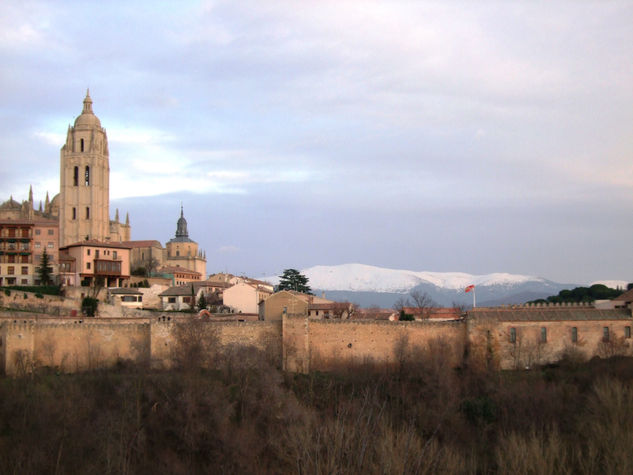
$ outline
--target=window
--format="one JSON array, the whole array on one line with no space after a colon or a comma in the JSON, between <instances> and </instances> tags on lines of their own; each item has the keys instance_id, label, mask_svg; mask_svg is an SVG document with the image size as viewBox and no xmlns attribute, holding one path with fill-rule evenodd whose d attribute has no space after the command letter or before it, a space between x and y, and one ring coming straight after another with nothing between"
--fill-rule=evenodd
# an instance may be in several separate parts
<instances>
[{"instance_id":1,"label":"window","mask_svg":"<svg viewBox=\"0 0 633 475\"><path fill-rule=\"evenodd\" d=\"M10 263L14 263L16 262L15 257L15 255L9 255L8 257L8 261L6 262Z\"/></svg>"},{"instance_id":2,"label":"window","mask_svg":"<svg viewBox=\"0 0 633 475\"><path fill-rule=\"evenodd\" d=\"M36 229L35 231L35 235L39 235L41 234L41 230L40 229Z\"/></svg>"},{"instance_id":3,"label":"window","mask_svg":"<svg viewBox=\"0 0 633 475\"><path fill-rule=\"evenodd\" d=\"M113 251L113 259L116 260L117 258L117 251Z\"/></svg>"},{"instance_id":4,"label":"window","mask_svg":"<svg viewBox=\"0 0 633 475\"><path fill-rule=\"evenodd\" d=\"M22 229L22 237L27 238L29 237L29 230L28 228L26 229Z\"/></svg>"},{"instance_id":5,"label":"window","mask_svg":"<svg viewBox=\"0 0 633 475\"><path fill-rule=\"evenodd\" d=\"M47 247L51 249L54 248L54 242L48 242Z\"/></svg>"},{"instance_id":6,"label":"window","mask_svg":"<svg viewBox=\"0 0 633 475\"><path fill-rule=\"evenodd\" d=\"M54 231L53 229L49 229L48 231L48 235L54 235ZM38 232L37 234L39 234Z\"/></svg>"},{"instance_id":7,"label":"window","mask_svg":"<svg viewBox=\"0 0 633 475\"><path fill-rule=\"evenodd\" d=\"M85 186L89 186L90 184L90 168L91 167L87 166L85 168Z\"/></svg>"},{"instance_id":8,"label":"window","mask_svg":"<svg viewBox=\"0 0 633 475\"><path fill-rule=\"evenodd\" d=\"M86 207L86 219L90 219L90 208L88 207Z\"/></svg>"},{"instance_id":9,"label":"window","mask_svg":"<svg viewBox=\"0 0 633 475\"><path fill-rule=\"evenodd\" d=\"M14 275L15 273L15 267L13 266L8 266L7 270L7 274L10 275Z\"/></svg>"},{"instance_id":10,"label":"window","mask_svg":"<svg viewBox=\"0 0 633 475\"><path fill-rule=\"evenodd\" d=\"M41 243L39 242L35 242L35 246L34 244L35 249L40 249L41 247Z\"/></svg>"},{"instance_id":11,"label":"window","mask_svg":"<svg viewBox=\"0 0 633 475\"><path fill-rule=\"evenodd\" d=\"M74 167L73 176L73 184L74 186L78 186L78 167L76 166Z\"/></svg>"},{"instance_id":12,"label":"window","mask_svg":"<svg viewBox=\"0 0 633 475\"><path fill-rule=\"evenodd\" d=\"M571 332L571 339L573 343L577 343L578 341L578 334L577 327L572 327Z\"/></svg>"},{"instance_id":13,"label":"window","mask_svg":"<svg viewBox=\"0 0 633 475\"><path fill-rule=\"evenodd\" d=\"M603 340L604 342L608 342L609 340L609 327L603 327Z\"/></svg>"},{"instance_id":14,"label":"window","mask_svg":"<svg viewBox=\"0 0 633 475\"><path fill-rule=\"evenodd\" d=\"M625 338L629 339L630 337L631 339L631 326L625 326L624 330Z\"/></svg>"},{"instance_id":15,"label":"window","mask_svg":"<svg viewBox=\"0 0 633 475\"><path fill-rule=\"evenodd\" d=\"M91 264L89 261L86 265L86 267L89 271L91 268Z\"/></svg>"},{"instance_id":16,"label":"window","mask_svg":"<svg viewBox=\"0 0 633 475\"><path fill-rule=\"evenodd\" d=\"M74 206L72 209L72 219L75 220L76 220L76 209Z\"/></svg>"},{"instance_id":17,"label":"window","mask_svg":"<svg viewBox=\"0 0 633 475\"><path fill-rule=\"evenodd\" d=\"M541 327L541 331L540 342L542 343L546 343L547 341L547 331L546 327Z\"/></svg>"},{"instance_id":18,"label":"window","mask_svg":"<svg viewBox=\"0 0 633 475\"><path fill-rule=\"evenodd\" d=\"M22 266L21 269L21 274L24 275L28 275L28 267L26 266Z\"/></svg>"},{"instance_id":19,"label":"window","mask_svg":"<svg viewBox=\"0 0 633 475\"><path fill-rule=\"evenodd\" d=\"M80 151L83 152L84 152L84 139L82 139L84 138L80 139Z\"/></svg>"},{"instance_id":20,"label":"window","mask_svg":"<svg viewBox=\"0 0 633 475\"><path fill-rule=\"evenodd\" d=\"M87 255L90 256L91 254L91 249L87 249Z\"/></svg>"},{"instance_id":21,"label":"window","mask_svg":"<svg viewBox=\"0 0 633 475\"><path fill-rule=\"evenodd\" d=\"M98 259L100 254L100 252L97 248L97 250L95 250L95 259Z\"/></svg>"},{"instance_id":22,"label":"window","mask_svg":"<svg viewBox=\"0 0 633 475\"><path fill-rule=\"evenodd\" d=\"M22 255L21 258L21 263L28 263L29 261L29 256L27 255Z\"/></svg>"},{"instance_id":23,"label":"window","mask_svg":"<svg viewBox=\"0 0 633 475\"><path fill-rule=\"evenodd\" d=\"M176 298L174 297L168 297L168 303L174 303L176 302Z\"/></svg>"},{"instance_id":24,"label":"window","mask_svg":"<svg viewBox=\"0 0 633 475\"><path fill-rule=\"evenodd\" d=\"M516 329L515 327L511 327L510 330L510 342L512 343L516 343Z\"/></svg>"},{"instance_id":25,"label":"window","mask_svg":"<svg viewBox=\"0 0 633 475\"><path fill-rule=\"evenodd\" d=\"M25 251L29 250L29 243L27 242L23 242L21 246L21 250Z\"/></svg>"},{"instance_id":26,"label":"window","mask_svg":"<svg viewBox=\"0 0 633 475\"><path fill-rule=\"evenodd\" d=\"M28 279L21 279L21 284L28 284Z\"/></svg>"}]
</instances>

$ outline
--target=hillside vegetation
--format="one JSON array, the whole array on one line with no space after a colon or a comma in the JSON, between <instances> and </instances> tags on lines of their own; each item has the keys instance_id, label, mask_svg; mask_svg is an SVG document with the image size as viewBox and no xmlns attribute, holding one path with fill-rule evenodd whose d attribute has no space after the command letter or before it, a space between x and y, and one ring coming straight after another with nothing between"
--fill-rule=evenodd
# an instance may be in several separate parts
<instances>
[{"instance_id":1,"label":"hillside vegetation","mask_svg":"<svg viewBox=\"0 0 633 475\"><path fill-rule=\"evenodd\" d=\"M585 365L563 360L560 366L516 373L447 367L441 355L422 361L401 360L397 367L356 366L328 374L295 375L282 373L269 363L265 354L251 348L236 347L215 359L215 371L199 369L195 349L179 358L180 368L169 371L154 371L121 363L119 369L64 376L44 368L16 379L0 378L0 473L176 473L506 473L631 473L633 469L633 365L632 359L593 360Z\"/></svg>"}]
</instances>

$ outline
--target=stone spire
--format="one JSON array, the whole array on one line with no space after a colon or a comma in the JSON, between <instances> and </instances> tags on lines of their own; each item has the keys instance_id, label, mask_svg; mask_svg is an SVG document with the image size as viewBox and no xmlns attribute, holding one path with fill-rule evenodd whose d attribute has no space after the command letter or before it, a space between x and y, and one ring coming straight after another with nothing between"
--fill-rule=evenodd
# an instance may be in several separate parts
<instances>
[{"instance_id":1,"label":"stone spire","mask_svg":"<svg viewBox=\"0 0 633 475\"><path fill-rule=\"evenodd\" d=\"M39 204L39 211L41 214L42 210L42 202L40 199Z\"/></svg>"},{"instance_id":2,"label":"stone spire","mask_svg":"<svg viewBox=\"0 0 633 475\"><path fill-rule=\"evenodd\" d=\"M125 223L128 227L130 223L129 220L129 212L126 212L126 221Z\"/></svg>"},{"instance_id":3,"label":"stone spire","mask_svg":"<svg viewBox=\"0 0 633 475\"><path fill-rule=\"evenodd\" d=\"M188 238L187 223L186 219L184 217L184 212L182 204L181 205L181 213L180 217L177 222L177 225L176 238L181 237Z\"/></svg>"},{"instance_id":4,"label":"stone spire","mask_svg":"<svg viewBox=\"0 0 633 475\"><path fill-rule=\"evenodd\" d=\"M91 98L89 94L89 87L87 90L86 96L83 102L83 109L82 113L86 114L93 114L92 107L92 102Z\"/></svg>"},{"instance_id":5,"label":"stone spire","mask_svg":"<svg viewBox=\"0 0 633 475\"><path fill-rule=\"evenodd\" d=\"M47 213L51 212L50 211L50 203L48 191L47 190L46 194L44 211Z\"/></svg>"},{"instance_id":6,"label":"stone spire","mask_svg":"<svg viewBox=\"0 0 633 475\"><path fill-rule=\"evenodd\" d=\"M119 223L119 212L118 208L116 208L115 215L115 219L114 219L116 223Z\"/></svg>"},{"instance_id":7,"label":"stone spire","mask_svg":"<svg viewBox=\"0 0 633 475\"><path fill-rule=\"evenodd\" d=\"M29 196L28 200L32 208L33 202L33 196L32 185L30 185L29 192Z\"/></svg>"}]
</instances>

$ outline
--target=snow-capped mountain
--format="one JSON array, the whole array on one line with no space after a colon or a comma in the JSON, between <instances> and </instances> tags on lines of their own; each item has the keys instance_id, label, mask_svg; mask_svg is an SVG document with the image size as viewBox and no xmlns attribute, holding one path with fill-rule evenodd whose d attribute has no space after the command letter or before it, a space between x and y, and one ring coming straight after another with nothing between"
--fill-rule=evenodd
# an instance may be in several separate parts
<instances>
[{"instance_id":1,"label":"snow-capped mountain","mask_svg":"<svg viewBox=\"0 0 633 475\"><path fill-rule=\"evenodd\" d=\"M472 303L472 294L465 294L463 289L472 284L476 285L477 300L482 304L521 303L528 300L554 295L564 288L574 288L576 284L559 284L540 277L503 273L476 275L460 272L434 272L391 269L361 264L344 264L332 266L314 266L300 271L308 278L311 288L320 292L325 291L329 297L338 300L348 300L364 305L391 306L395 300L415 289L425 292L439 304L448 305L455 303ZM265 279L275 284L279 282L279 276Z\"/></svg>"}]
</instances>

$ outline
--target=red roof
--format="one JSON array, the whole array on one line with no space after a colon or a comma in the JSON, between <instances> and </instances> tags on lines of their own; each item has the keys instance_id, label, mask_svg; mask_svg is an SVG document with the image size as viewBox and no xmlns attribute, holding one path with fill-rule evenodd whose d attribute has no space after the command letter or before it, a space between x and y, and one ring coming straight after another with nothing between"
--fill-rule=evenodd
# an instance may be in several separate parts
<instances>
[{"instance_id":1,"label":"red roof","mask_svg":"<svg viewBox=\"0 0 633 475\"><path fill-rule=\"evenodd\" d=\"M124 241L120 243L123 244L132 248L155 247L159 247L163 248L160 242L156 240L137 240L133 241Z\"/></svg>"},{"instance_id":2,"label":"red roof","mask_svg":"<svg viewBox=\"0 0 633 475\"><path fill-rule=\"evenodd\" d=\"M122 243L114 243L105 241L91 240L86 240L64 246L59 249L66 249L72 247L80 247L84 246L97 247L101 247L119 249L130 249L130 247Z\"/></svg>"}]
</instances>

